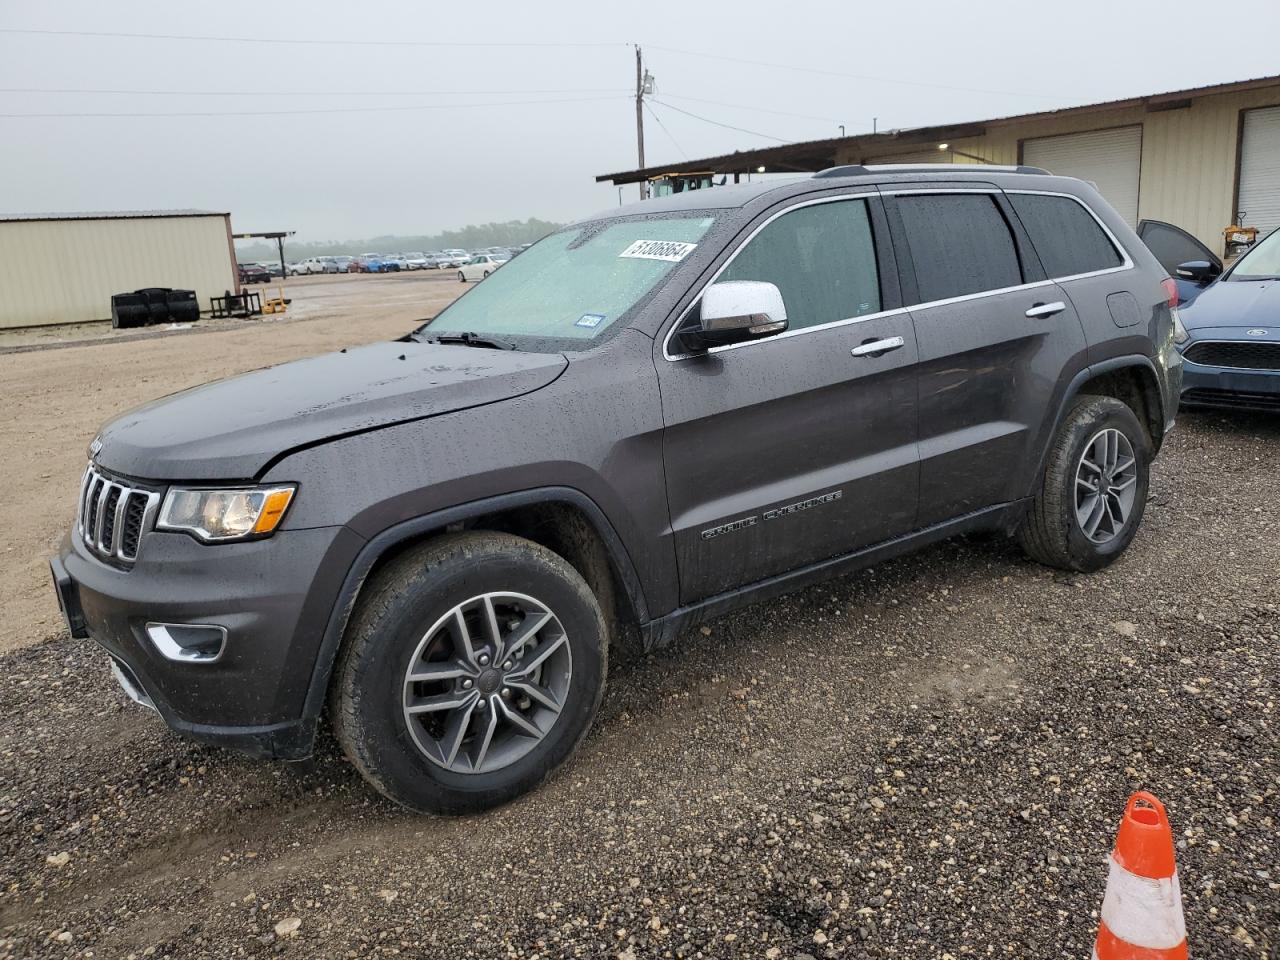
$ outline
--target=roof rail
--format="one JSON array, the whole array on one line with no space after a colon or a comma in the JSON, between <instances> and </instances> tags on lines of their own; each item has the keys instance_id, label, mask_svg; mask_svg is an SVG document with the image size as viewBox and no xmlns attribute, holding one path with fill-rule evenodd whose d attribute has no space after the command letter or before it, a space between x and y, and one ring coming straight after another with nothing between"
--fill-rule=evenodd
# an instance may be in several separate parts
<instances>
[{"instance_id":1,"label":"roof rail","mask_svg":"<svg viewBox=\"0 0 1280 960\"><path fill-rule=\"evenodd\" d=\"M1024 165L966 164L940 163L926 163L922 164L895 164L845 165L828 168L814 174L813 178L851 177L879 173L931 172L988 172L1049 175L1049 171L1036 167Z\"/></svg>"}]
</instances>

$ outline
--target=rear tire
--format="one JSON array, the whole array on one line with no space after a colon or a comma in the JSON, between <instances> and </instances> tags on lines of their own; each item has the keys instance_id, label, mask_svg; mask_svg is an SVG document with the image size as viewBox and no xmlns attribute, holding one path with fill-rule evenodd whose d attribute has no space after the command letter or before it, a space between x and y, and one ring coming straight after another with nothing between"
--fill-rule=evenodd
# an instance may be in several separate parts
<instances>
[{"instance_id":1,"label":"rear tire","mask_svg":"<svg viewBox=\"0 0 1280 960\"><path fill-rule=\"evenodd\" d=\"M1016 537L1028 556L1051 567L1078 572L1096 571L1110 564L1126 550L1136 533L1145 511L1152 454L1150 437L1131 408L1112 397L1082 396L1075 401L1052 440L1043 474Z\"/></svg>"},{"instance_id":2,"label":"rear tire","mask_svg":"<svg viewBox=\"0 0 1280 960\"><path fill-rule=\"evenodd\" d=\"M370 577L348 627L329 697L335 735L350 761L385 796L413 811L461 815L499 805L535 788L572 755L588 731L602 697L607 673L608 632L599 605L587 584L565 559L535 543L505 533L464 533L442 537L406 551ZM412 680L426 671L446 672L440 679ZM465 642L457 625L459 616L467 627Z\"/></svg>"},{"instance_id":3,"label":"rear tire","mask_svg":"<svg viewBox=\"0 0 1280 960\"><path fill-rule=\"evenodd\" d=\"M459 270L458 274L458 278L459 282L466 283L466 278L463 272Z\"/></svg>"}]
</instances>

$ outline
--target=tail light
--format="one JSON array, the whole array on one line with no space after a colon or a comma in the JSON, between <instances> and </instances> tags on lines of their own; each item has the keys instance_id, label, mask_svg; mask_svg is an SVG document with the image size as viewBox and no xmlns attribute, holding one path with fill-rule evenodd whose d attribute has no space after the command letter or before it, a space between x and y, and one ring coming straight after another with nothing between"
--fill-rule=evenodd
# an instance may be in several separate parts
<instances>
[{"instance_id":1,"label":"tail light","mask_svg":"<svg viewBox=\"0 0 1280 960\"><path fill-rule=\"evenodd\" d=\"M1180 303L1180 299L1176 282L1172 278L1166 277L1162 282L1162 286L1167 297L1168 306L1172 309L1176 309Z\"/></svg>"}]
</instances>

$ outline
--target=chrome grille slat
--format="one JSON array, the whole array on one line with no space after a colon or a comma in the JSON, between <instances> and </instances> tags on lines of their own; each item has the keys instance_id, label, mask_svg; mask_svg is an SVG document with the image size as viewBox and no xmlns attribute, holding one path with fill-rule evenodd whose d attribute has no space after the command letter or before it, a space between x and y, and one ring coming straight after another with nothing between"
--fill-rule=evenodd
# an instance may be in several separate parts
<instances>
[{"instance_id":1,"label":"chrome grille slat","mask_svg":"<svg viewBox=\"0 0 1280 960\"><path fill-rule=\"evenodd\" d=\"M129 563L136 561L139 542L158 511L160 496L159 492L131 486L121 481L109 478L90 463L83 479L77 514L77 533L92 552L107 560ZM130 524L131 506L134 522Z\"/></svg>"}]
</instances>

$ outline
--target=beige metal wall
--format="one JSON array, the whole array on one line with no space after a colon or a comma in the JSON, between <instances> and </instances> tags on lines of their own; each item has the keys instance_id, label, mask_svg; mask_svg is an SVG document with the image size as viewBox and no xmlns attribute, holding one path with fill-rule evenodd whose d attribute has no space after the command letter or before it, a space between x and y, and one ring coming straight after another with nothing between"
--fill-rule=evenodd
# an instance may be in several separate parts
<instances>
[{"instance_id":1,"label":"beige metal wall","mask_svg":"<svg viewBox=\"0 0 1280 960\"><path fill-rule=\"evenodd\" d=\"M0 285L0 328L67 323L109 319L111 295L146 287L170 287L196 290L203 311L209 309L209 298L236 289L236 276L227 215L171 217L141 217L131 219L0 221L0 263L4 263L4 280Z\"/></svg>"},{"instance_id":2,"label":"beige metal wall","mask_svg":"<svg viewBox=\"0 0 1280 960\"><path fill-rule=\"evenodd\" d=\"M1026 139L1137 124L1143 125L1138 218L1164 220L1185 228L1218 253L1223 251L1223 228L1233 222L1241 111L1254 107L1280 105L1280 85L1251 91L1194 98L1188 108L1152 111L1140 106L1118 110L1101 109L1031 122L987 122L984 136L950 141L951 148L998 164L1019 163L1019 142ZM876 154L853 154L852 150L837 159L841 163L877 162ZM900 143L884 149L880 156L904 153L909 148ZM974 162L967 158L954 156L955 162ZM948 155L939 153L938 161L946 162Z\"/></svg>"}]
</instances>

